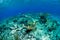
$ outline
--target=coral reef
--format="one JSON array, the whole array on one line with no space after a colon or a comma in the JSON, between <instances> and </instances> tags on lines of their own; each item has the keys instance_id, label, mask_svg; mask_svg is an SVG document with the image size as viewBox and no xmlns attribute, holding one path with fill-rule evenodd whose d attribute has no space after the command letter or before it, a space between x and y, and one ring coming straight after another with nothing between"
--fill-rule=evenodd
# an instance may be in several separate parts
<instances>
[{"instance_id":1,"label":"coral reef","mask_svg":"<svg viewBox=\"0 0 60 40\"><path fill-rule=\"evenodd\" d=\"M60 31L59 33L60 27L60 21L58 21L52 18L51 15L50 15L47 13L39 13L36 15L31 14L33 13L27 13L29 14L23 13L25 14L14 16L16 17L13 17L3 21L0 25L0 40L60 40Z\"/></svg>"}]
</instances>

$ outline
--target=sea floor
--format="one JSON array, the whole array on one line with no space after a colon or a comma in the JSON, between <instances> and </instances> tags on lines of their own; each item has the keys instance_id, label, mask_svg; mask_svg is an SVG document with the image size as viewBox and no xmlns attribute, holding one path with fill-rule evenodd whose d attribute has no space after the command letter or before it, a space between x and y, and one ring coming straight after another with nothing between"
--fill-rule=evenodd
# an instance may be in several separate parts
<instances>
[{"instance_id":1,"label":"sea floor","mask_svg":"<svg viewBox=\"0 0 60 40\"><path fill-rule=\"evenodd\" d=\"M55 16L53 19L53 16L52 18L50 14L46 13L35 13L37 14L27 13L28 14L25 13L23 14L22 14L9 18L5 20L0 23L0 40L60 40L60 31L59 33L60 27L60 21L59 21L55 19L54 20Z\"/></svg>"}]
</instances>

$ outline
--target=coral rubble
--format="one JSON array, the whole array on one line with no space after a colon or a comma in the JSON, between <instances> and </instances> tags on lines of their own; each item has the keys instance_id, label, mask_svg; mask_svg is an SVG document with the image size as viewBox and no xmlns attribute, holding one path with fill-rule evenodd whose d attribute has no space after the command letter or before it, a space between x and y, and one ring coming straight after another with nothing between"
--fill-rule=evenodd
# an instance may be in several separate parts
<instances>
[{"instance_id":1,"label":"coral rubble","mask_svg":"<svg viewBox=\"0 0 60 40\"><path fill-rule=\"evenodd\" d=\"M60 22L52 18L51 18L51 15L45 13L39 13L37 15L33 15L32 13L28 13L28 14L22 14L22 15L20 15L13 17L6 20L3 23L0 24L0 40L60 40L60 32L59 31L60 30ZM31 15L30 15L31 14Z\"/></svg>"}]
</instances>

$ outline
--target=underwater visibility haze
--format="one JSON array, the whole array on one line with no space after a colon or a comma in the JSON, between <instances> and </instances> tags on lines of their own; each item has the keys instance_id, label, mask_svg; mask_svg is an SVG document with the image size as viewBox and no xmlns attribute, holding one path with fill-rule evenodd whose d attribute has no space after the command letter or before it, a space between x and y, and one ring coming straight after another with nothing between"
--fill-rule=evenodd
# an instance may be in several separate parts
<instances>
[{"instance_id":1,"label":"underwater visibility haze","mask_svg":"<svg viewBox=\"0 0 60 40\"><path fill-rule=\"evenodd\" d=\"M18 14L22 12L46 12L56 16L60 16L60 0L0 0L0 20L5 18L13 16Z\"/></svg>"},{"instance_id":2,"label":"underwater visibility haze","mask_svg":"<svg viewBox=\"0 0 60 40\"><path fill-rule=\"evenodd\" d=\"M0 40L60 40L60 0L0 0Z\"/></svg>"}]
</instances>

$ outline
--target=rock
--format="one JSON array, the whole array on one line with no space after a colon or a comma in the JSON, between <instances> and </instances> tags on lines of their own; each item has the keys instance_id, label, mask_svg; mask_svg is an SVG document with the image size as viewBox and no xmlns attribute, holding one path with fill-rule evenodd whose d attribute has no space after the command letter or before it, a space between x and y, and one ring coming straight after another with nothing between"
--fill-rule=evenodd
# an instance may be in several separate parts
<instances>
[{"instance_id":1,"label":"rock","mask_svg":"<svg viewBox=\"0 0 60 40\"><path fill-rule=\"evenodd\" d=\"M48 14L42 13L39 15L38 13L35 15L34 15L30 13L26 13L28 14L24 14L18 15L14 17L10 18L6 20L0 24L0 40L60 40L60 34L59 29L60 31L59 27L60 29L60 22L52 18L50 18L50 17Z\"/></svg>"}]
</instances>

